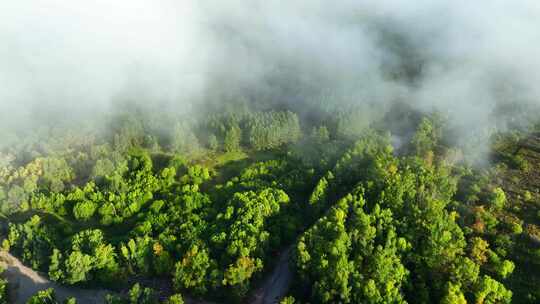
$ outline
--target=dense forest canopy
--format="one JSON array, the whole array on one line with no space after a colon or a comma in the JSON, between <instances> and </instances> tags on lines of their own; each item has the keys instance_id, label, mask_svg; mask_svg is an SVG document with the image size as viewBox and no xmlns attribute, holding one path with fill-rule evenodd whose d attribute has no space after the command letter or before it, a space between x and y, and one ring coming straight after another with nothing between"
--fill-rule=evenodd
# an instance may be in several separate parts
<instances>
[{"instance_id":1,"label":"dense forest canopy","mask_svg":"<svg viewBox=\"0 0 540 304\"><path fill-rule=\"evenodd\" d=\"M257 110L239 106L240 111L225 109L198 120L176 120L168 131L152 125L154 115L141 116L139 111L127 111L111 118L109 133L93 132L89 129L54 131L3 149L0 197L4 226L2 246L25 264L63 285L111 290L106 303L149 303L200 298L224 303L249 301L284 254L292 277L284 303L535 303L540 297L537 284L540 280L540 199L537 174L540 140L537 127L494 133L488 162L477 163L452 141L453 128L440 113L425 114L398 103L382 115L376 115L366 126L347 128L362 109L317 115L321 119L301 118L292 110ZM52 289L36 294L31 303L50 303L46 298L56 298ZM412 131L406 132L390 118L401 115L408 120L399 122Z\"/></svg>"},{"instance_id":2,"label":"dense forest canopy","mask_svg":"<svg viewBox=\"0 0 540 304\"><path fill-rule=\"evenodd\" d=\"M126 1L122 3L43 0L0 3L0 46L0 83L0 269L0 303L93 304L85 295L95 294L103 304L249 303L478 303L540 303L540 138L539 45L540 7L531 0L509 5L503 1L456 3L449 1L350 1L294 0L284 4L270 1Z\"/></svg>"}]
</instances>

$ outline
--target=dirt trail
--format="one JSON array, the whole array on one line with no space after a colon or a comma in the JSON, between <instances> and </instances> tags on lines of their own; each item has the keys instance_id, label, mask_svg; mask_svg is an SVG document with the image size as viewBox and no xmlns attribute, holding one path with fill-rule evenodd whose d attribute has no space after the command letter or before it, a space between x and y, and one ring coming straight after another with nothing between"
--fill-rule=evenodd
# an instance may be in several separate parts
<instances>
[{"instance_id":1,"label":"dirt trail","mask_svg":"<svg viewBox=\"0 0 540 304\"><path fill-rule=\"evenodd\" d=\"M279 302L287 293L291 283L292 275L289 264L290 257L292 250L292 245L285 250L281 254L278 262L273 270L263 282L261 287L254 292L249 301L250 304L274 304Z\"/></svg>"},{"instance_id":2,"label":"dirt trail","mask_svg":"<svg viewBox=\"0 0 540 304\"><path fill-rule=\"evenodd\" d=\"M103 304L105 295L109 292L105 290L101 290L82 289L74 287L65 287L50 281L45 277L30 268L25 266L16 258L10 254L4 251L0 251L0 260L5 266L4 276L13 287L10 291L15 304L24 304L33 295L39 291L49 288L54 288L59 301L71 297L77 298L77 303L82 304Z\"/></svg>"},{"instance_id":3,"label":"dirt trail","mask_svg":"<svg viewBox=\"0 0 540 304\"><path fill-rule=\"evenodd\" d=\"M63 286L51 281L45 276L22 264L20 260L9 253L4 251L0 251L0 264L4 264L5 268L3 275L8 281L10 286L10 293L14 304L22 304L26 303L28 299L39 291L50 288L54 288L57 298L61 301L67 298L75 297L78 304L104 304L104 299L105 295L112 292L102 289L83 289L75 287ZM255 291L247 302L251 304L273 304L278 303L281 298L285 296L289 288L291 282L292 276L289 266L289 260L292 249L292 245L282 252L278 262L273 270L265 279L260 287ZM211 302L186 297L185 300L187 304L216 304Z\"/></svg>"}]
</instances>

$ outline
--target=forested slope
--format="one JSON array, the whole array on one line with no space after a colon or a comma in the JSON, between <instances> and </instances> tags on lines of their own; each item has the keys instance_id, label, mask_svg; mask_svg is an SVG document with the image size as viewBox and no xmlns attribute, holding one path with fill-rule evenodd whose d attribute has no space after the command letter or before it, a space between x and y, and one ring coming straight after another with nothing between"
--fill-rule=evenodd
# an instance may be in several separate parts
<instances>
[{"instance_id":1,"label":"forested slope","mask_svg":"<svg viewBox=\"0 0 540 304\"><path fill-rule=\"evenodd\" d=\"M195 123L186 118L169 124L170 128L155 127L152 120L130 112L114 117L107 132L47 130L49 135L16 140L17 144L4 147L0 155L0 206L3 217L2 247L26 264L61 285L113 290L106 303L183 303L182 295L230 304L249 300L252 291L258 289L280 259L281 254L290 247L292 283L282 303L533 303L540 301L540 215L538 137L523 130L495 133L487 162L473 165L449 139L450 130L439 114L408 113L410 132L396 132L384 119L351 128L360 111L320 114L318 119L304 119L290 110L219 111ZM55 303L53 292L37 294L30 303Z\"/></svg>"}]
</instances>

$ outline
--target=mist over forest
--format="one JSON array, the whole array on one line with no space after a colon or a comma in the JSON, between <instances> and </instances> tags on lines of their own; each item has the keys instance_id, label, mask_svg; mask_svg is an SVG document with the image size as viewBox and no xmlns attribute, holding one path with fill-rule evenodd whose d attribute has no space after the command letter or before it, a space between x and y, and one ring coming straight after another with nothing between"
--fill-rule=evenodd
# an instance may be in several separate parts
<instances>
[{"instance_id":1,"label":"mist over forest","mask_svg":"<svg viewBox=\"0 0 540 304\"><path fill-rule=\"evenodd\" d=\"M107 293L97 303L301 303L538 303L540 299L540 20L540 1L361 0L223 1L198 0L122 1L4 0L0 5L0 260L6 267L0 279L0 303L94 303L82 293ZM24 271L47 283L26 285L17 277Z\"/></svg>"},{"instance_id":2,"label":"mist over forest","mask_svg":"<svg viewBox=\"0 0 540 304\"><path fill-rule=\"evenodd\" d=\"M287 5L270 1L227 1L217 4L212 1L162 1L155 3L139 0L126 2L94 1L90 3L54 0L24 1L2 3L1 24L2 52L0 56L2 87L0 101L2 113L9 113L1 124L19 130L87 119L102 123L104 116L133 104L154 110L165 107L178 114L195 111L209 103L221 105L244 101L255 107L270 108L276 105L297 110L318 112L371 104L384 109L394 102L403 102L422 112L438 111L450 115L450 120L466 137L473 131L479 132L521 122L539 103L538 92L540 41L537 30L539 5L534 1L520 1L511 5L504 1L475 2L419 1L413 4L407 1L341 1L335 4L324 1L293 1Z\"/></svg>"}]
</instances>

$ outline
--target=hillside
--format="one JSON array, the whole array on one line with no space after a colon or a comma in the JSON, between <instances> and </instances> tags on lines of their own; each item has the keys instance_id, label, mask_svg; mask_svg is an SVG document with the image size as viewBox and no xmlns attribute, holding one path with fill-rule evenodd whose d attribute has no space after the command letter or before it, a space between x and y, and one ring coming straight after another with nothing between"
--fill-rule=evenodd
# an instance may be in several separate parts
<instances>
[{"instance_id":1,"label":"hillside","mask_svg":"<svg viewBox=\"0 0 540 304\"><path fill-rule=\"evenodd\" d=\"M110 289L104 303L175 303L201 301L224 303L271 303L278 297L284 303L370 303L466 303L535 303L538 298L540 239L539 151L540 139L536 133L502 132L493 136L491 160L480 164L469 164L458 146L452 146L447 139L451 131L438 115L417 115L412 133L394 150L392 135L377 122L354 133L343 132L328 120L310 128L292 112L270 111L237 116L219 115L202 124L176 129L170 138L162 138L130 118L120 125L114 137L79 137L80 142L68 142L58 136L49 140L66 144L42 151L43 143L3 152L7 162L1 174L3 212L5 219L2 247L15 256L28 267L47 275L46 284L33 286L25 283L25 290L49 288L49 292L35 295L34 302L50 297L80 296L79 303L88 303L82 295L103 288ZM9 267L5 277L13 278Z\"/></svg>"}]
</instances>

